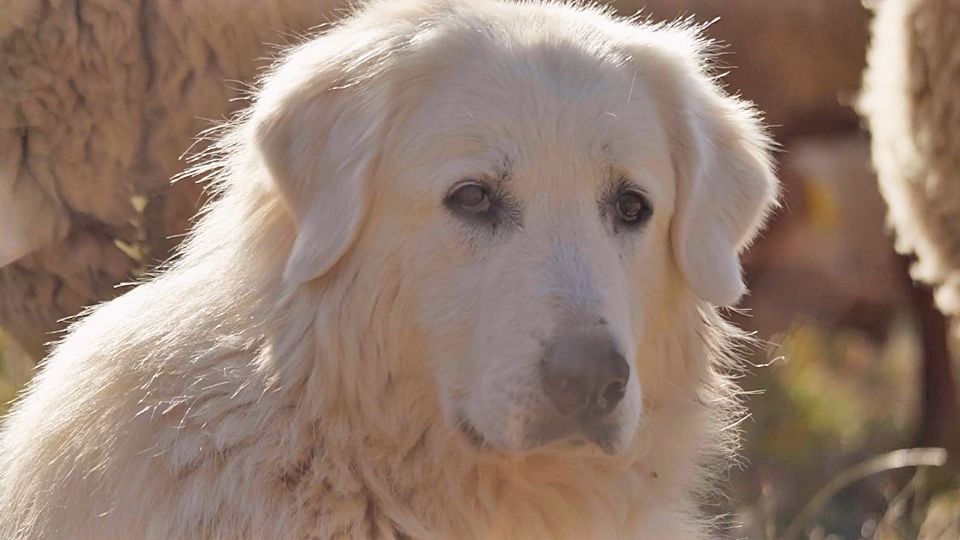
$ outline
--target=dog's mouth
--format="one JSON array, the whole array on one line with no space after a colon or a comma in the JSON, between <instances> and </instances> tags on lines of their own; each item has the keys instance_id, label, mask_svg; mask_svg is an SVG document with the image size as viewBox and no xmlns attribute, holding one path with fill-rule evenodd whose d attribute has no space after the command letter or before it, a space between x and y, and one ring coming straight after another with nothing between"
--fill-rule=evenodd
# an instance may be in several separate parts
<instances>
[{"instance_id":1,"label":"dog's mouth","mask_svg":"<svg viewBox=\"0 0 960 540\"><path fill-rule=\"evenodd\" d=\"M462 416L459 419L457 424L460 432L471 445L477 449L482 449L486 447L486 440L480 432L475 428L471 422Z\"/></svg>"},{"instance_id":2,"label":"dog's mouth","mask_svg":"<svg viewBox=\"0 0 960 540\"><path fill-rule=\"evenodd\" d=\"M527 451L552 447L559 451L574 449L584 449L593 448L609 455L617 454L616 446L609 434L600 432L589 436L582 434L577 434L559 437L542 434L530 447L523 449ZM494 449L476 427L462 415L458 420L457 427L464 439L474 448L478 450L490 450Z\"/></svg>"}]
</instances>

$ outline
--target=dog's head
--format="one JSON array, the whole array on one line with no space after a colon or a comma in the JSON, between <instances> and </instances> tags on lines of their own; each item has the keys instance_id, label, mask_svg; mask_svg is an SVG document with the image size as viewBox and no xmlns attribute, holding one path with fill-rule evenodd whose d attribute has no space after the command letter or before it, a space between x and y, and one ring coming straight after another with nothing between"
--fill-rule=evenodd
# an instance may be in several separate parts
<instances>
[{"instance_id":1,"label":"dog's head","mask_svg":"<svg viewBox=\"0 0 960 540\"><path fill-rule=\"evenodd\" d=\"M556 5L467 2L437 5L413 1L376 4L341 27L294 50L268 78L251 117L252 134L272 181L296 218L297 234L283 278L294 285L330 276L359 243L378 241L395 253L405 289L420 310L411 319L424 335L448 425L500 451L520 451L560 441L588 441L613 454L627 447L640 424L643 384L636 366L661 360L642 347L649 324L683 297L723 306L735 303L744 291L738 253L752 238L777 195L764 135L752 110L720 90L705 67L704 42L691 29L620 22L600 13Z\"/></svg>"}]
</instances>

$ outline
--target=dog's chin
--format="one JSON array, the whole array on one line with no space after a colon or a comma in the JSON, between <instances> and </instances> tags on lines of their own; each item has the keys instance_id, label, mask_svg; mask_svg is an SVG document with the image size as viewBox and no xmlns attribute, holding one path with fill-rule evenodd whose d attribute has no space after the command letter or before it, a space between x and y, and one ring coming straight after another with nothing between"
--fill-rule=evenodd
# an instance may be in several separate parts
<instances>
[{"instance_id":1,"label":"dog's chin","mask_svg":"<svg viewBox=\"0 0 960 540\"><path fill-rule=\"evenodd\" d=\"M599 430L590 434L576 434L563 436L540 434L532 434L513 444L505 444L496 437L488 437L465 417L460 417L456 427L462 440L477 452L508 455L547 454L569 456L617 456L623 454L628 446L623 437L619 436L619 429Z\"/></svg>"}]
</instances>

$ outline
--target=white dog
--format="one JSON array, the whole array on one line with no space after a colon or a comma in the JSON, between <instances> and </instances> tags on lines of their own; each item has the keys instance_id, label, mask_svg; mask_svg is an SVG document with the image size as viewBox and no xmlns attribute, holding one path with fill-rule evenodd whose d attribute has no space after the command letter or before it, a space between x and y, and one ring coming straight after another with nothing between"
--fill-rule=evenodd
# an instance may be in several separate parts
<instances>
[{"instance_id":1,"label":"white dog","mask_svg":"<svg viewBox=\"0 0 960 540\"><path fill-rule=\"evenodd\" d=\"M219 191L174 263L157 277L87 315L60 345L8 419L0 443L0 538L547 538L704 538L711 534L695 509L712 467L729 460L736 429L723 429L736 411L734 388L720 373L728 358L730 332L713 307L735 303L744 291L737 251L752 238L777 195L764 133L750 107L720 91L705 63L705 42L689 27L620 21L601 11L546 2L397 0L372 3L329 32L290 51L267 76L249 112L225 130L211 169Z\"/></svg>"}]
</instances>

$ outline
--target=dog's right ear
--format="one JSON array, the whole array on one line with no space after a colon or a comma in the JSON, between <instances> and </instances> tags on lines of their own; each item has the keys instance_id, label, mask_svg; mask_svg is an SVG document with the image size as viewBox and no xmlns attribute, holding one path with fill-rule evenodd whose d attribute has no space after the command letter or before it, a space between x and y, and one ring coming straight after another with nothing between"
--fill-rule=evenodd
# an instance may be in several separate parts
<instances>
[{"instance_id":1,"label":"dog's right ear","mask_svg":"<svg viewBox=\"0 0 960 540\"><path fill-rule=\"evenodd\" d=\"M294 49L268 77L257 99L250 119L254 143L274 185L293 214L297 228L295 240L284 270L284 280L299 284L323 275L341 259L355 240L365 217L371 176L379 154L388 101L384 84L377 84L378 75L386 69L383 61L395 48L390 37L376 31L346 33L335 30L330 34Z\"/></svg>"}]
</instances>

